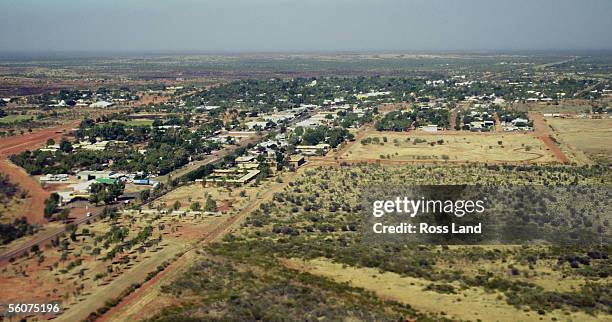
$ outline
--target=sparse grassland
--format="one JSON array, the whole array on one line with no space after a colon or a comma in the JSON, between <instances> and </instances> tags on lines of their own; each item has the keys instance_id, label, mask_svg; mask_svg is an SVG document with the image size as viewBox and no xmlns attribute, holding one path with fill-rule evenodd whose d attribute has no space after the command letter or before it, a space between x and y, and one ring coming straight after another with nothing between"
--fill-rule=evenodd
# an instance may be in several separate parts
<instances>
[{"instance_id":1,"label":"sparse grassland","mask_svg":"<svg viewBox=\"0 0 612 322\"><path fill-rule=\"evenodd\" d=\"M390 316L403 312L404 317L417 317L422 321L452 319L515 321L520 320L599 320L609 318L611 313L606 307L610 286L610 259L602 257L588 249L547 246L461 246L375 245L362 242L360 209L362 193L367 186L379 184L520 184L545 185L550 183L569 184L601 184L610 180L610 171L601 167L534 166L410 165L391 167L376 165L355 165L348 167L318 167L307 169L281 192L252 212L238 230L226 235L223 240L203 249L205 259L198 262L189 270L165 285L159 302L172 304L150 320L155 321L184 318L198 312L197 317L203 319L244 317L249 316L262 317L269 312L291 319L303 319L303 313L295 308L306 306L312 297L297 299L292 294L297 286L303 294L320 296L316 306L335 315L366 318L357 308L368 307L371 315L383 308ZM284 295L282 303L273 305L266 298L281 291ZM354 297L345 298L345 286L349 286ZM229 281L238 286L226 292ZM252 297L253 293L263 294L258 300ZM325 286L324 296L320 295L322 282ZM261 307L271 307L269 311L261 313ZM609 246L599 250L609 254ZM244 282L252 286L247 289L241 287ZM410 311L400 311L399 303ZM376 299L378 304L373 306L369 299ZM330 303L343 303L340 307Z\"/></svg>"},{"instance_id":2,"label":"sparse grassland","mask_svg":"<svg viewBox=\"0 0 612 322\"><path fill-rule=\"evenodd\" d=\"M549 118L547 121L553 129L557 138L571 150L576 152L578 161L591 161L596 163L609 164L612 162L612 133L612 119L565 119Z\"/></svg>"},{"instance_id":3,"label":"sparse grassland","mask_svg":"<svg viewBox=\"0 0 612 322\"><path fill-rule=\"evenodd\" d=\"M152 207L160 207L163 209L171 209L176 205L180 205L177 210L189 210L192 205L199 204L203 209L209 197L215 201L220 211L225 212L232 212L241 209L249 203L257 198L276 183L269 181L263 181L260 186L249 185L242 187L205 187L200 183L194 183L180 187L163 196L152 205Z\"/></svg>"},{"instance_id":4,"label":"sparse grassland","mask_svg":"<svg viewBox=\"0 0 612 322\"><path fill-rule=\"evenodd\" d=\"M116 121L123 124L127 126L152 126L153 122L153 120L149 119L131 119L133 120L125 121Z\"/></svg>"},{"instance_id":5,"label":"sparse grassland","mask_svg":"<svg viewBox=\"0 0 612 322\"><path fill-rule=\"evenodd\" d=\"M589 101L584 101L577 100L569 102L564 102L558 105L550 104L533 104L528 107L529 110L534 111L538 111L544 113L590 113L592 107Z\"/></svg>"},{"instance_id":6,"label":"sparse grassland","mask_svg":"<svg viewBox=\"0 0 612 322\"><path fill-rule=\"evenodd\" d=\"M126 289L151 277L149 273L158 271L197 240L221 222L224 218L198 215L182 216L166 214L159 212L143 212L133 210L119 213L111 212L104 219L71 230L45 247L33 249L23 257L17 259L3 268L0 288L20 290L20 292L5 292L0 298L3 302L21 300L25 298L41 301L60 300L65 311L60 320L83 320L93 311L105 306L106 301L116 298Z\"/></svg>"},{"instance_id":7,"label":"sparse grassland","mask_svg":"<svg viewBox=\"0 0 612 322\"><path fill-rule=\"evenodd\" d=\"M489 134L431 134L395 133L391 132L379 133L372 133L365 134L364 138L354 144L342 155L341 159L352 160L383 159L399 161L418 161L476 162L486 163L519 162L549 163L557 161L541 141L528 134L505 134L501 133Z\"/></svg>"},{"instance_id":8,"label":"sparse grassland","mask_svg":"<svg viewBox=\"0 0 612 322\"><path fill-rule=\"evenodd\" d=\"M438 313L453 320L514 321L540 321L541 316L537 312L520 310L502 300L505 296L499 292L484 290L478 287L463 288L459 283L437 284L427 279L407 276L391 272L383 272L374 268L347 266L324 259L301 260L297 259L289 259L282 262L289 267L305 272L329 278L337 283L347 283L352 286L375 292L379 297L393 300L410 305L418 311ZM596 317L580 312L573 312L566 315L562 312L555 312L547 316L547 320L554 318L561 321L569 319L579 321L598 321ZM474 269L482 269L479 263L471 263L470 267ZM504 275L512 278L507 268ZM558 275L549 279L558 282ZM439 286L446 285L445 289Z\"/></svg>"},{"instance_id":9,"label":"sparse grassland","mask_svg":"<svg viewBox=\"0 0 612 322\"><path fill-rule=\"evenodd\" d=\"M5 124L18 122L28 120L30 120L34 117L31 115L7 115L9 116L1 117L0 119L0 123L4 123Z\"/></svg>"}]
</instances>

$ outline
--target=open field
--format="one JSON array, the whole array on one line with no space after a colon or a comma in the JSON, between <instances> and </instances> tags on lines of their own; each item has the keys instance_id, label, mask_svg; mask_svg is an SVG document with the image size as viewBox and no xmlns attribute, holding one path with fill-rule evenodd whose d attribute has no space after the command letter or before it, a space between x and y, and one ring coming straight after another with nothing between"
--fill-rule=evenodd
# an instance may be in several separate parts
<instances>
[{"instance_id":1,"label":"open field","mask_svg":"<svg viewBox=\"0 0 612 322\"><path fill-rule=\"evenodd\" d=\"M70 124L65 126L36 131L32 133L19 136L0 138L0 172L8 175L11 181L18 184L24 190L28 192L29 200L24 205L21 212L13 214L17 217L25 216L30 223L44 224L46 221L43 216L44 200L49 197L50 192L43 189L37 181L26 173L23 169L13 164L6 158L12 154L19 153L23 151L36 148L44 145L48 139L53 139L58 140L66 134L64 132L75 124Z\"/></svg>"},{"instance_id":2,"label":"open field","mask_svg":"<svg viewBox=\"0 0 612 322\"><path fill-rule=\"evenodd\" d=\"M226 317L245 312L244 305L248 305L247 312L256 312L264 306L266 312L282 312L293 315L292 308L305 307L280 285L290 285L300 279L301 298L325 285L328 291L323 299L336 298L333 294L344 287L351 287L354 295L366 291L392 311L398 302L415 311L404 314L404 318L414 318L423 312L436 321L443 318L490 321L537 321L541 320L578 321L606 320L609 315L601 301L600 292L608 287L611 278L595 276L588 272L606 272L608 259L591 260L590 266L572 267L566 262L559 263L558 257L568 254L584 254L587 249L565 250L552 247L490 246L448 246L391 245L387 247L360 242L360 230L355 228L362 218L357 209L364 187L379 184L474 184L544 184L553 179L562 184L574 182L581 184L597 183L610 173L604 169L576 168L546 165L525 168L516 166L486 167L478 165L407 165L395 167L364 165L341 167L319 167L315 161L307 166L286 185L281 185L272 199L264 198L260 207L250 206L240 213L249 214L237 230L225 230L226 237L213 244L196 248L200 258L191 254L185 265L159 280L160 285L136 292L130 305L121 304L107 316L108 321L155 317L173 319L188 317L195 309L206 317ZM266 301L267 293L282 289L284 301L275 301L274 308ZM229 287L241 294L234 302L224 290ZM292 277L281 282L270 283L270 271L277 278ZM248 277L249 290L242 289L243 277ZM253 289L265 279L266 289ZM217 270L211 261L222 264L223 270ZM189 192L185 190L177 198L184 198ZM599 295L589 295L590 287ZM317 307L328 307L320 302ZM530 255L537 259L529 262Z\"/></svg>"},{"instance_id":3,"label":"open field","mask_svg":"<svg viewBox=\"0 0 612 322\"><path fill-rule=\"evenodd\" d=\"M195 183L189 185L183 186L176 189L165 195L156 201L152 206L155 207L159 206L165 209L172 208L177 201L181 204L180 210L188 210L192 203L199 203L203 208L209 196L216 201L220 211L227 212L236 209L240 209L265 191L260 187L249 186L235 189L229 189L221 187L204 187L199 183ZM263 187L267 187L270 183L264 183ZM243 192L243 197L239 195Z\"/></svg>"},{"instance_id":4,"label":"open field","mask_svg":"<svg viewBox=\"0 0 612 322\"><path fill-rule=\"evenodd\" d=\"M586 156L587 160L591 160L597 163L611 163L612 147L612 119L560 119L556 118L552 119L548 118L547 121L553 129L558 139L572 150L578 152L578 157L582 156Z\"/></svg>"},{"instance_id":5,"label":"open field","mask_svg":"<svg viewBox=\"0 0 612 322\"><path fill-rule=\"evenodd\" d=\"M419 311L428 312L438 312L445 317L455 320L467 320L506 321L510 322L519 321L540 321L541 317L537 312L520 310L498 299L504 295L497 292L487 292L482 288L475 287L460 290L455 294L445 294L425 289L432 282L425 279L405 276L390 272L382 272L378 269L368 268L352 267L332 262L325 259L304 260L290 259L283 261L288 267L329 278L340 283L347 283L355 287L360 287L373 292L383 299L390 299L408 304ZM547 314L547 319L586 321L598 321L597 318L581 312L573 313L567 315L559 311Z\"/></svg>"},{"instance_id":6,"label":"open field","mask_svg":"<svg viewBox=\"0 0 612 322\"><path fill-rule=\"evenodd\" d=\"M79 124L75 122L58 127L49 128L38 130L27 134L2 138L0 138L0 157L4 158L27 150L31 150L45 145L48 139L52 139L59 141L61 137L66 136L66 132L70 129L78 125Z\"/></svg>"},{"instance_id":7,"label":"open field","mask_svg":"<svg viewBox=\"0 0 612 322\"><path fill-rule=\"evenodd\" d=\"M365 159L383 159L399 161L417 161L482 162L496 163L507 162L524 162L547 163L556 161L555 157L549 152L543 142L528 134L506 134L502 133L488 134L424 134L385 132L370 132L361 141L354 144L340 156L344 159L351 161ZM369 144L363 144L370 140Z\"/></svg>"},{"instance_id":8,"label":"open field","mask_svg":"<svg viewBox=\"0 0 612 322\"><path fill-rule=\"evenodd\" d=\"M532 103L522 104L516 107L519 110L527 110L536 112L547 113L567 113L571 114L588 113L593 109L588 100L569 100L567 101L561 101L558 105L542 103Z\"/></svg>"},{"instance_id":9,"label":"open field","mask_svg":"<svg viewBox=\"0 0 612 322\"><path fill-rule=\"evenodd\" d=\"M124 121L117 121L127 126L150 126L153 124L153 120L147 119L132 119L134 120Z\"/></svg>"},{"instance_id":10,"label":"open field","mask_svg":"<svg viewBox=\"0 0 612 322\"><path fill-rule=\"evenodd\" d=\"M8 115L8 116L0 118L0 123L10 123L22 121L27 120L29 120L33 118L31 115Z\"/></svg>"}]
</instances>

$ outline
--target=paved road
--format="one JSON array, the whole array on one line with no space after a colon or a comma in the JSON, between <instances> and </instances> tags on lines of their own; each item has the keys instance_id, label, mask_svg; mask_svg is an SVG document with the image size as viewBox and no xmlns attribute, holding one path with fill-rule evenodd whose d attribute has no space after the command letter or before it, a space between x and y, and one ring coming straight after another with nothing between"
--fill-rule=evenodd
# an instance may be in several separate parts
<instances>
[{"instance_id":1,"label":"paved road","mask_svg":"<svg viewBox=\"0 0 612 322\"><path fill-rule=\"evenodd\" d=\"M8 251L0 255L0 263L3 264L12 258L17 257L28 251L35 245L41 246L46 244L56 237L66 232L65 226L61 226L63 227L42 233L37 234L32 240L22 245L18 248ZM95 219L101 215L103 211L103 207L91 208L91 216L76 219L71 223L78 225L83 223L89 220ZM120 205L113 205L109 207L117 207Z\"/></svg>"}]
</instances>

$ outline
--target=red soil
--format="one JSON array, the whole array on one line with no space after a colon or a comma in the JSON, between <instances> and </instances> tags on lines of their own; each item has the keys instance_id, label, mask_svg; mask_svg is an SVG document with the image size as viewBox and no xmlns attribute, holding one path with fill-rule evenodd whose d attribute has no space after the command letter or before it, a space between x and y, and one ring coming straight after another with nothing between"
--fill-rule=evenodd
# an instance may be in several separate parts
<instances>
[{"instance_id":1,"label":"red soil","mask_svg":"<svg viewBox=\"0 0 612 322\"><path fill-rule=\"evenodd\" d=\"M27 174L24 170L5 159L0 161L0 172L6 175L8 175L11 181L18 183L21 189L28 192L28 201L22 209L23 213L21 215L26 217L28 222L34 224L44 224L46 221L43 215L44 213L44 201L49 197L50 193L42 188L38 182Z\"/></svg>"},{"instance_id":2,"label":"red soil","mask_svg":"<svg viewBox=\"0 0 612 322\"><path fill-rule=\"evenodd\" d=\"M550 129L543 116L542 113L536 112L530 112L529 115L530 119L532 119L534 123L534 135L538 138L544 143L560 162L565 163L570 163L570 160L560 148L560 146L552 140Z\"/></svg>"},{"instance_id":3,"label":"red soil","mask_svg":"<svg viewBox=\"0 0 612 322\"><path fill-rule=\"evenodd\" d=\"M24 151L29 150L45 145L48 139L53 139L57 141L63 136L66 135L66 131L76 126L76 122L59 127L43 129L30 133L22 135L12 136L4 138L0 138L0 157L5 158L11 155L20 153Z\"/></svg>"},{"instance_id":4,"label":"red soil","mask_svg":"<svg viewBox=\"0 0 612 322\"><path fill-rule=\"evenodd\" d=\"M28 191L29 197L29 201L25 206L23 214L30 223L41 224L46 222L43 215L44 207L44 201L49 197L50 193L42 188L38 182L19 167L11 163L7 158L11 155L16 154L45 145L48 139L58 140L63 136L65 131L75 126L75 124L69 124L61 127L45 129L24 135L7 137L0 139L0 172L9 176L11 181L18 184L22 190Z\"/></svg>"}]
</instances>

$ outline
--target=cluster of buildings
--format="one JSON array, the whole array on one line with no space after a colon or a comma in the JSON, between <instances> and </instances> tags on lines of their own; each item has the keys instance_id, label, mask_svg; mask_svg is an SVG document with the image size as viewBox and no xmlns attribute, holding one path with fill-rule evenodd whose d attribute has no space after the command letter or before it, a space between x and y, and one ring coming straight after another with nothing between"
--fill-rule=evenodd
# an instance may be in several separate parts
<instances>
[{"instance_id":1,"label":"cluster of buildings","mask_svg":"<svg viewBox=\"0 0 612 322\"><path fill-rule=\"evenodd\" d=\"M494 130L495 125L495 121L493 115L494 112L487 107L481 108L483 106L479 105L471 109L466 113L466 117L464 117L464 123L462 127L463 130L468 130L472 132L478 132L489 131Z\"/></svg>"},{"instance_id":2,"label":"cluster of buildings","mask_svg":"<svg viewBox=\"0 0 612 322\"><path fill-rule=\"evenodd\" d=\"M529 120L528 119L520 118L520 117L514 119L509 122L502 122L501 125L502 129L507 132L520 131L532 131L533 129Z\"/></svg>"},{"instance_id":3,"label":"cluster of buildings","mask_svg":"<svg viewBox=\"0 0 612 322\"><path fill-rule=\"evenodd\" d=\"M126 141L108 140L100 140L95 142L83 141L77 142L72 144L72 148L76 150L104 151L109 145L119 145L119 144L123 145L128 143ZM52 144L40 149L41 151L54 152L58 151L60 148L60 144Z\"/></svg>"},{"instance_id":4,"label":"cluster of buildings","mask_svg":"<svg viewBox=\"0 0 612 322\"><path fill-rule=\"evenodd\" d=\"M356 95L357 99L362 100L366 100L373 97L386 96L390 95L392 93L389 91L371 91L373 92L365 93L361 93Z\"/></svg>"},{"instance_id":5,"label":"cluster of buildings","mask_svg":"<svg viewBox=\"0 0 612 322\"><path fill-rule=\"evenodd\" d=\"M68 184L65 190L57 192L60 197L60 203L66 204L78 199L82 199L87 200L90 196L91 186L94 184L101 184L110 185L115 184L119 181L128 184L157 186L158 183L150 178L143 178L143 173L122 173L104 170L100 171L92 170L85 170L77 172L73 177L66 174L49 174L41 176L39 179L41 183L64 183Z\"/></svg>"},{"instance_id":6,"label":"cluster of buildings","mask_svg":"<svg viewBox=\"0 0 612 322\"><path fill-rule=\"evenodd\" d=\"M113 106L131 101L138 100L137 96L128 91L111 91L93 92L86 90L85 91L65 92L60 92L59 97L49 100L49 104L46 106L53 107L69 107L69 106L85 108L85 107L96 108L108 108Z\"/></svg>"},{"instance_id":7,"label":"cluster of buildings","mask_svg":"<svg viewBox=\"0 0 612 322\"><path fill-rule=\"evenodd\" d=\"M279 124L286 124L305 114L308 108L301 106L287 110L279 111L274 113L263 115L254 120L245 123L246 130L264 130L275 127Z\"/></svg>"}]
</instances>

